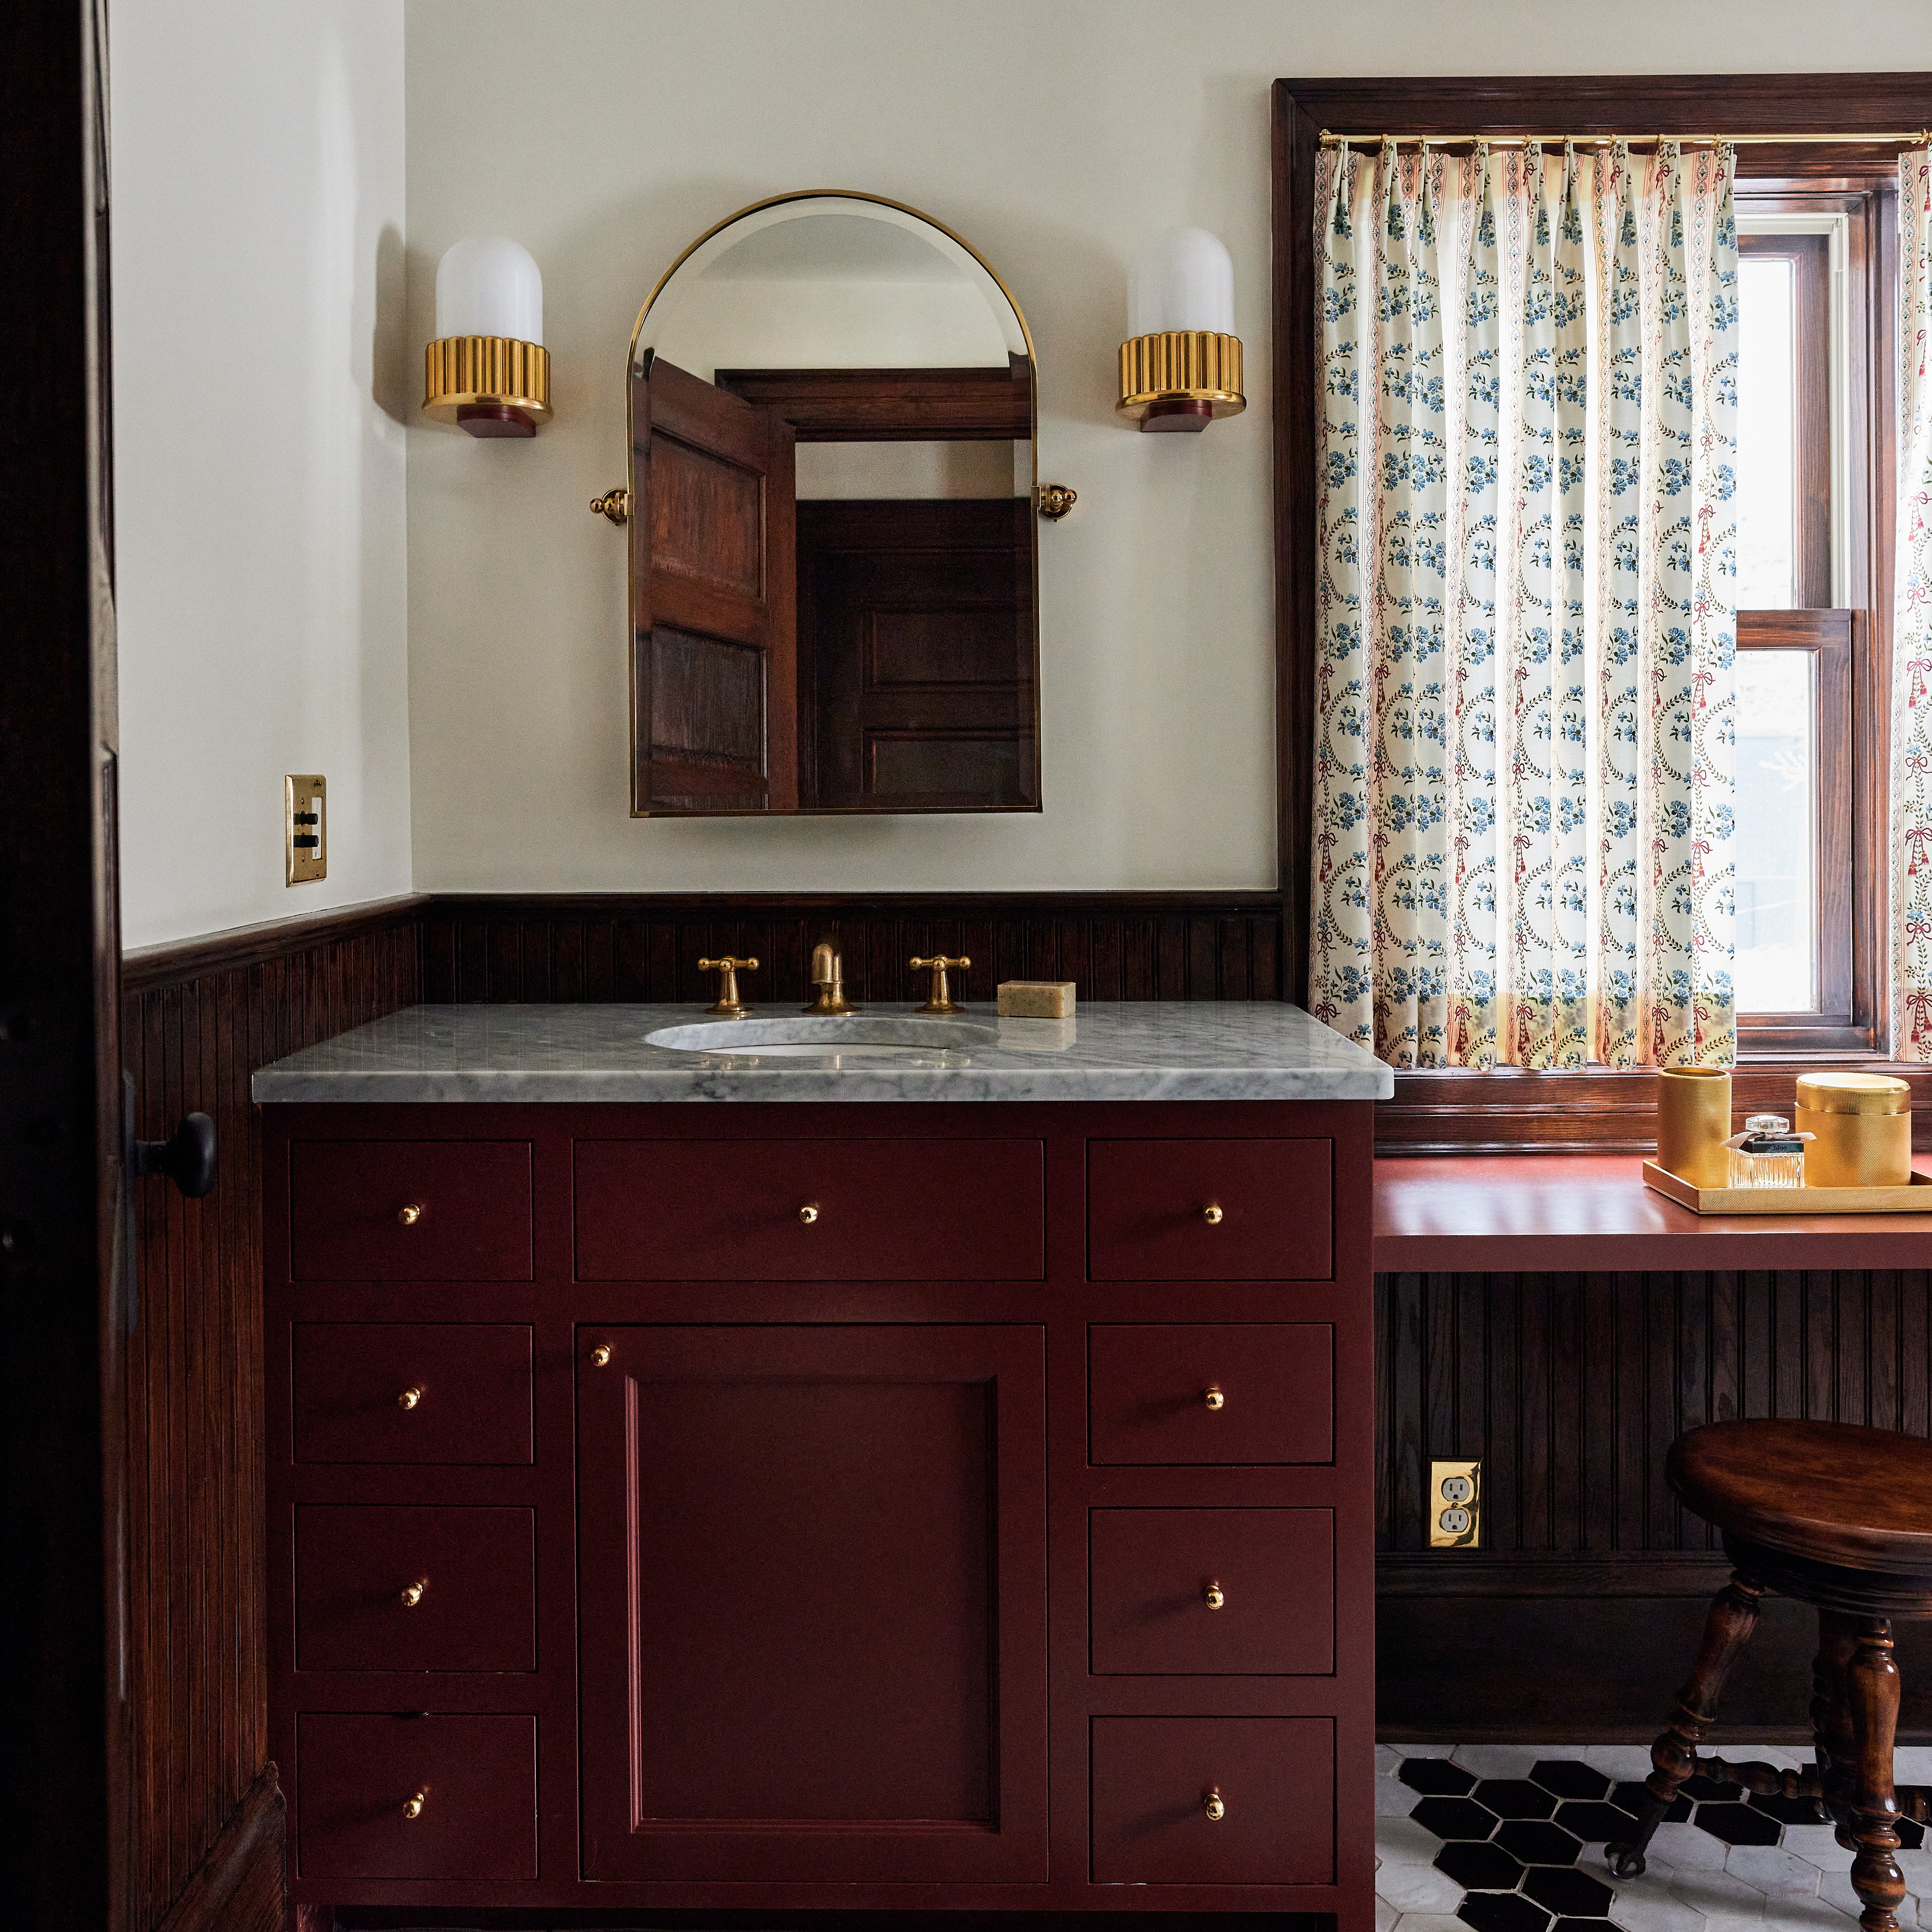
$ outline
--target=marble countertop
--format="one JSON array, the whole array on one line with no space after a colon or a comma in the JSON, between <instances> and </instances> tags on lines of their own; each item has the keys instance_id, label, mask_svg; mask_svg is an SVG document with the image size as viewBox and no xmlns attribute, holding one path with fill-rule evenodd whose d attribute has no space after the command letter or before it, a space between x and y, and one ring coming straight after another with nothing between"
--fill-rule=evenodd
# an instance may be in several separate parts
<instances>
[{"instance_id":1,"label":"marble countertop","mask_svg":"<svg viewBox=\"0 0 1932 1932\"><path fill-rule=\"evenodd\" d=\"M983 1006L944 1021L917 1016L910 1005L872 1005L847 1019L809 1020L779 1009L735 1020L710 1020L698 1006L623 1004L418 1006L403 1010L273 1063L253 1074L251 1096L259 1102L1330 1100L1387 1099L1394 1090L1389 1068L1293 1005L1254 1002L1090 1004L1070 1021L1000 1019ZM668 1034L698 1051L650 1040Z\"/></svg>"}]
</instances>

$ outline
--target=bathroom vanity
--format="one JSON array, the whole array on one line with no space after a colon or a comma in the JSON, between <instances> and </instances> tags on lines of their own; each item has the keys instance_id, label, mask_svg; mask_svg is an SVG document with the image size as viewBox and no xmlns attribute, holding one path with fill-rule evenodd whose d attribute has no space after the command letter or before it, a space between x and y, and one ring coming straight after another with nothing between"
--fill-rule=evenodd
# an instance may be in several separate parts
<instances>
[{"instance_id":1,"label":"bathroom vanity","mask_svg":"<svg viewBox=\"0 0 1932 1932\"><path fill-rule=\"evenodd\" d=\"M1289 1006L1210 1004L1085 1006L1074 1021L923 1020L901 1008L818 1022L631 1006L412 1007L262 1070L272 1746L291 1806L292 1884L298 1902L448 1912L467 1908L1316 1911L1364 1932L1372 1918L1370 1115L1388 1070Z\"/></svg>"}]
</instances>

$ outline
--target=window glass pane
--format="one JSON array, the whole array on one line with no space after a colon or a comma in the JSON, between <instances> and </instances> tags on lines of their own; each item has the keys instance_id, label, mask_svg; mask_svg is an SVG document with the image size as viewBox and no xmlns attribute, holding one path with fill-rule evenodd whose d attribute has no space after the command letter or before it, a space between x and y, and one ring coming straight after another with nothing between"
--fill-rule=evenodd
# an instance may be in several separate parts
<instances>
[{"instance_id":1,"label":"window glass pane","mask_svg":"<svg viewBox=\"0 0 1932 1932\"><path fill-rule=\"evenodd\" d=\"M1736 1004L1739 1012L1790 1012L1816 1010L1816 775L1814 660L1810 652L1752 648L1738 652L1736 772L1737 896L1735 975Z\"/></svg>"},{"instance_id":2,"label":"window glass pane","mask_svg":"<svg viewBox=\"0 0 1932 1932\"><path fill-rule=\"evenodd\" d=\"M1796 604L1796 274L1790 258L1744 256L1739 263L1740 340L1738 426L1738 506L1737 607L1744 609L1788 609Z\"/></svg>"}]
</instances>

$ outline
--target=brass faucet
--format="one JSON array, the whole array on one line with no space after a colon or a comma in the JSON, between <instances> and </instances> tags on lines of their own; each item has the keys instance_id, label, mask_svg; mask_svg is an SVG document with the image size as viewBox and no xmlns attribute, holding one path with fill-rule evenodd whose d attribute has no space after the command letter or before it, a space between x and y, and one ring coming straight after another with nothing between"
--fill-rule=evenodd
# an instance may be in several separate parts
<instances>
[{"instance_id":1,"label":"brass faucet","mask_svg":"<svg viewBox=\"0 0 1932 1932\"><path fill-rule=\"evenodd\" d=\"M743 1017L752 1010L740 997L736 979L737 972L757 970L760 962L755 957L737 958L727 955L716 959L700 958L698 964L700 971L716 971L721 975L717 1003L706 1009L708 1014L725 1017Z\"/></svg>"},{"instance_id":2,"label":"brass faucet","mask_svg":"<svg viewBox=\"0 0 1932 1932\"><path fill-rule=\"evenodd\" d=\"M812 952L809 976L812 984L819 990L812 1004L801 1010L807 1014L827 1016L850 1015L860 1010L847 1001L842 992L842 960L838 949L829 940L819 942Z\"/></svg>"},{"instance_id":3,"label":"brass faucet","mask_svg":"<svg viewBox=\"0 0 1932 1932\"><path fill-rule=\"evenodd\" d=\"M942 955L928 958L914 957L910 962L913 970L929 970L932 974L929 996L926 1002L916 1010L928 1014L951 1014L962 1012L964 1008L950 998L947 977L948 968L958 968L963 973L970 964L970 958L964 956L950 958Z\"/></svg>"}]
</instances>

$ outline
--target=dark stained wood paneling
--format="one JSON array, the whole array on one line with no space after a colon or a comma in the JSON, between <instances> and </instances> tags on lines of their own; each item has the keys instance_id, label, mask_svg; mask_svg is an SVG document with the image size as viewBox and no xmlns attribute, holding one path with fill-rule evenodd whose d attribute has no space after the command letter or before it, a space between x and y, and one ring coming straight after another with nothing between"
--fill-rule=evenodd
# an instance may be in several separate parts
<instances>
[{"instance_id":1,"label":"dark stained wood paneling","mask_svg":"<svg viewBox=\"0 0 1932 1932\"><path fill-rule=\"evenodd\" d=\"M900 440L1027 440L1033 436L1031 364L1025 357L1013 356L1008 367L812 370L718 370L716 386L757 405L769 406L795 426L800 442Z\"/></svg>"},{"instance_id":2,"label":"dark stained wood paneling","mask_svg":"<svg viewBox=\"0 0 1932 1932\"><path fill-rule=\"evenodd\" d=\"M695 961L727 952L759 958L761 968L742 982L754 1005L771 1010L810 998L806 976L812 945L829 937L842 949L847 994L856 1000L898 1001L922 995L922 984L906 963L915 955L965 953L974 962L964 982L968 1001L989 1004L997 982L1012 978L1074 979L1086 1000L1277 998L1282 915L1274 893L1238 892L1081 894L436 896L422 907L422 1000L441 1003L599 1000L693 1002L712 997Z\"/></svg>"},{"instance_id":3,"label":"dark stained wood paneling","mask_svg":"<svg viewBox=\"0 0 1932 1932\"><path fill-rule=\"evenodd\" d=\"M1726 1574L1716 1533L1680 1505L1664 1484L1664 1454L1676 1435L1704 1421L1738 1417L1812 1417L1926 1434L1932 1426L1932 1270L1821 1270L1756 1273L1383 1274L1376 1280L1379 1722L1391 1736L1649 1736L1695 1648L1702 1603ZM1802 1732L1814 1634L1794 1606L1771 1618L1726 1697L1727 1723ZM1484 1548L1468 1553L1426 1550L1428 1462L1465 1456L1484 1461ZM1900 1637L1912 1735L1932 1736L1932 1631L1906 1624ZM1529 1646L1544 1661L1534 1672L1520 1669Z\"/></svg>"},{"instance_id":4,"label":"dark stained wood paneling","mask_svg":"<svg viewBox=\"0 0 1932 1932\"><path fill-rule=\"evenodd\" d=\"M245 1858L223 1834L263 1775L266 1753L258 1174L249 1074L265 1062L414 1000L418 984L415 910L410 902L245 932L130 956L124 967L123 1058L136 1082L137 1133L164 1138L188 1111L206 1111L217 1120L219 1174L211 1194L190 1202L158 1180L136 1184L140 1320L128 1344L130 1666L134 1738L135 1928L178 1928L269 1924L279 1913L282 1807L272 1774L247 1839L274 1880L242 1868L215 1886L208 1860Z\"/></svg>"}]
</instances>

